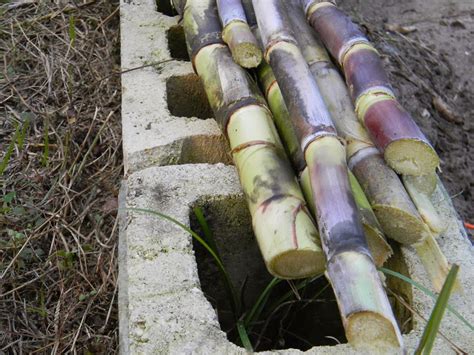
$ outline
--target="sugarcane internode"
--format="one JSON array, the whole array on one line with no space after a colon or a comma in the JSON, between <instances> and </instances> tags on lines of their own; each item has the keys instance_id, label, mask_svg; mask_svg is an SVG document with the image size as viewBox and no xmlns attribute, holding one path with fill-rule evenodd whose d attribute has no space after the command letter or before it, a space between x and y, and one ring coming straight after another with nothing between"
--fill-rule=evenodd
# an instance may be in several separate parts
<instances>
[{"instance_id":1,"label":"sugarcane internode","mask_svg":"<svg viewBox=\"0 0 474 355\"><path fill-rule=\"evenodd\" d=\"M411 175L420 175L433 173L439 164L439 158L431 145L413 120L409 113L404 110L396 100L379 56L376 50L370 43L364 34L349 18L331 2L322 2L315 0L304 0L307 18L320 37L331 54L343 69L352 99L354 103L358 117L367 129L371 138L376 145L384 154L384 158L391 167L399 173Z\"/></svg>"}]
</instances>

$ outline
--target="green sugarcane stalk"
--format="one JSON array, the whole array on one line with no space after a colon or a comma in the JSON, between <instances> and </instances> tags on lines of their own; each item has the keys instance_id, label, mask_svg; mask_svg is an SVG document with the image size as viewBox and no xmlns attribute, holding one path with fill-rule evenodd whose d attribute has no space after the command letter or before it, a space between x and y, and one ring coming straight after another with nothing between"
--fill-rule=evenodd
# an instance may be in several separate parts
<instances>
[{"instance_id":1,"label":"green sugarcane stalk","mask_svg":"<svg viewBox=\"0 0 474 355\"><path fill-rule=\"evenodd\" d=\"M421 181L419 177L406 175L402 176L403 183L412 200L420 214L423 221L427 224L434 235L438 235L446 229L446 225L437 212L430 198L436 186L436 174L430 175L423 175ZM432 182L434 179L434 189Z\"/></svg>"},{"instance_id":2,"label":"green sugarcane stalk","mask_svg":"<svg viewBox=\"0 0 474 355\"><path fill-rule=\"evenodd\" d=\"M262 40L265 47L265 57L273 69L290 115L293 129L303 152L308 169L321 239L327 258L327 274L335 293L348 340L355 348L374 347L379 350L402 347L402 338L369 251L354 199L351 192L347 170L345 149L337 135L329 114L314 80L292 34L288 30L288 25L281 2L276 0L252 0Z\"/></svg>"},{"instance_id":3,"label":"green sugarcane stalk","mask_svg":"<svg viewBox=\"0 0 474 355\"><path fill-rule=\"evenodd\" d=\"M233 158L238 171L242 187L251 213L253 229L261 252L269 272L276 277L288 279L301 278L317 275L325 270L325 258L318 240L318 232L306 207L302 193L272 121L271 115L255 84L246 71L234 62L229 50L220 37L221 29L214 1L208 0L188 0L184 8L184 29L189 52L196 72L200 77L204 85L208 99L222 130L229 140Z\"/></svg>"},{"instance_id":4,"label":"green sugarcane stalk","mask_svg":"<svg viewBox=\"0 0 474 355\"><path fill-rule=\"evenodd\" d=\"M245 68L254 68L258 66L262 59L263 55L261 50L248 24L244 9L241 0L217 0L217 7L223 28L222 37L229 47L235 62Z\"/></svg>"}]
</instances>

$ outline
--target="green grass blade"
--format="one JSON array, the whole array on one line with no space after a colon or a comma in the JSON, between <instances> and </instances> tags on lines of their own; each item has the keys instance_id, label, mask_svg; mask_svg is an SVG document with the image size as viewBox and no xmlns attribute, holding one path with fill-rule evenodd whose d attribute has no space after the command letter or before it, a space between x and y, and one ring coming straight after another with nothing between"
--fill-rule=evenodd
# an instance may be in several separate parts
<instances>
[{"instance_id":1,"label":"green grass blade","mask_svg":"<svg viewBox=\"0 0 474 355\"><path fill-rule=\"evenodd\" d=\"M436 302L428 322L425 328L417 350L415 352L416 355L422 354L427 355L431 354L437 334L451 294L455 283L457 274L459 269L458 265L454 264L451 268Z\"/></svg>"},{"instance_id":2,"label":"green grass blade","mask_svg":"<svg viewBox=\"0 0 474 355\"><path fill-rule=\"evenodd\" d=\"M262 292L250 311L245 318L244 323L246 327L249 327L252 322L257 319L264 307L272 290L277 284L281 282L281 279L274 277Z\"/></svg>"},{"instance_id":3,"label":"green grass blade","mask_svg":"<svg viewBox=\"0 0 474 355\"><path fill-rule=\"evenodd\" d=\"M249 338L248 335L247 331L243 323L243 321L239 320L237 323L237 328L242 344L248 352L252 353L253 352L253 348Z\"/></svg>"},{"instance_id":4,"label":"green grass blade","mask_svg":"<svg viewBox=\"0 0 474 355\"><path fill-rule=\"evenodd\" d=\"M16 142L17 140L18 149L21 150L22 150L24 143L27 131L30 123L28 118L23 122L22 126L21 131L18 136Z\"/></svg>"},{"instance_id":5,"label":"green grass blade","mask_svg":"<svg viewBox=\"0 0 474 355\"><path fill-rule=\"evenodd\" d=\"M69 26L68 30L69 34L69 38L71 46L74 47L75 45L76 35L75 16L73 15L72 14L69 18Z\"/></svg>"},{"instance_id":6,"label":"green grass blade","mask_svg":"<svg viewBox=\"0 0 474 355\"><path fill-rule=\"evenodd\" d=\"M214 239L213 234L204 216L202 209L199 207L194 207L193 211L201 228L203 233L204 233L205 240L218 256L220 257L217 246Z\"/></svg>"},{"instance_id":7,"label":"green grass blade","mask_svg":"<svg viewBox=\"0 0 474 355\"><path fill-rule=\"evenodd\" d=\"M3 175L3 173L8 166L11 156L13 153L15 146L15 144L18 140L21 134L21 128L19 124L16 127L16 129L12 139L9 145L0 165L0 175Z\"/></svg>"},{"instance_id":8,"label":"green grass blade","mask_svg":"<svg viewBox=\"0 0 474 355\"><path fill-rule=\"evenodd\" d=\"M412 285L417 288L430 297L434 300L437 300L437 296L431 291L422 285L404 275L394 271L381 267L377 269L388 275L396 277ZM466 325L470 330L474 330L474 327L454 308L447 303L446 309L450 312Z\"/></svg>"},{"instance_id":9,"label":"green grass blade","mask_svg":"<svg viewBox=\"0 0 474 355\"><path fill-rule=\"evenodd\" d=\"M172 217L153 210L140 208L125 208L125 210L136 212L148 213L154 215L171 222L178 226L190 234L206 249L213 258L222 274L226 285L227 290L231 299L231 304L233 312L237 317L237 311L239 303L238 297L230 277L225 268L221 260L214 250L210 246L205 240L191 229L185 225L178 221Z\"/></svg>"},{"instance_id":10,"label":"green grass blade","mask_svg":"<svg viewBox=\"0 0 474 355\"><path fill-rule=\"evenodd\" d=\"M285 302L295 295L293 290L289 290L288 292L281 296L278 300L273 303L269 309L270 313L275 309L281 304ZM307 286L325 274L321 274L314 277L310 279L306 279L302 280L296 285L296 290L300 290ZM313 298L313 299L320 295L319 291ZM326 289L324 288L321 290L323 291Z\"/></svg>"}]
</instances>

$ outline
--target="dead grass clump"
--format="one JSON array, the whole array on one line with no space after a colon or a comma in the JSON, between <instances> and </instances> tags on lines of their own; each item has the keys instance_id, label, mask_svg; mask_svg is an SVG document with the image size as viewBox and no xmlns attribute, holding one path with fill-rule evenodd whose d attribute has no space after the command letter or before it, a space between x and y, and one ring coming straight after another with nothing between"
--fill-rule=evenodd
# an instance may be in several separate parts
<instances>
[{"instance_id":1,"label":"dead grass clump","mask_svg":"<svg viewBox=\"0 0 474 355\"><path fill-rule=\"evenodd\" d=\"M118 1L83 0L79 1L0 0L0 85L0 353L115 353L117 348L117 235L116 212L118 188L122 170L120 119L120 77L113 74L119 71Z\"/></svg>"}]
</instances>

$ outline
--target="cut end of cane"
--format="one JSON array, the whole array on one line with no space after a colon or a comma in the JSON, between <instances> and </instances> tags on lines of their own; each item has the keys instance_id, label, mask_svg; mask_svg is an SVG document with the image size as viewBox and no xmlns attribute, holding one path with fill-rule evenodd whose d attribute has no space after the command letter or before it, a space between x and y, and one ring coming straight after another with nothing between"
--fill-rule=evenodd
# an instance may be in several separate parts
<instances>
[{"instance_id":1,"label":"cut end of cane","mask_svg":"<svg viewBox=\"0 0 474 355\"><path fill-rule=\"evenodd\" d=\"M325 258L323 251L307 250L291 250L281 254L273 259L271 264L267 267L273 276L283 279L297 279L317 276L324 273Z\"/></svg>"},{"instance_id":2,"label":"cut end of cane","mask_svg":"<svg viewBox=\"0 0 474 355\"><path fill-rule=\"evenodd\" d=\"M346 335L350 344L357 349L366 349L370 351L382 354L390 353L400 349L401 345L395 329L391 321L380 315L374 312L360 312L352 315L347 319Z\"/></svg>"},{"instance_id":3,"label":"cut end of cane","mask_svg":"<svg viewBox=\"0 0 474 355\"><path fill-rule=\"evenodd\" d=\"M399 139L391 143L385 148L384 157L389 166L393 168L399 174L413 175L417 176L420 175L433 174L440 162L438 156L431 145L423 141L411 139Z\"/></svg>"},{"instance_id":4,"label":"cut end of cane","mask_svg":"<svg viewBox=\"0 0 474 355\"><path fill-rule=\"evenodd\" d=\"M375 264L377 266L382 266L388 259L392 255L393 251L392 249L378 229L367 223L363 223L364 232L367 240L368 246Z\"/></svg>"},{"instance_id":5,"label":"cut end of cane","mask_svg":"<svg viewBox=\"0 0 474 355\"><path fill-rule=\"evenodd\" d=\"M259 47L252 43L241 43L232 49L232 54L233 58L236 63L243 67L248 69L255 68L260 64L263 58L263 54Z\"/></svg>"},{"instance_id":6,"label":"cut end of cane","mask_svg":"<svg viewBox=\"0 0 474 355\"><path fill-rule=\"evenodd\" d=\"M247 23L239 21L234 21L226 26L223 32L223 38L230 48L234 61L241 66L248 69L257 67L261 62L263 58L263 54L256 39L250 29Z\"/></svg>"},{"instance_id":7,"label":"cut end of cane","mask_svg":"<svg viewBox=\"0 0 474 355\"><path fill-rule=\"evenodd\" d=\"M409 245L420 242L426 238L430 233L425 223L419 218L413 215L395 207L387 205L374 205L373 208L377 218L382 227L382 229L388 237L402 244Z\"/></svg>"}]
</instances>

